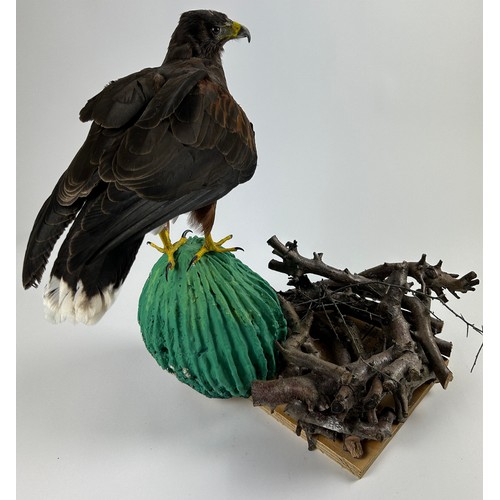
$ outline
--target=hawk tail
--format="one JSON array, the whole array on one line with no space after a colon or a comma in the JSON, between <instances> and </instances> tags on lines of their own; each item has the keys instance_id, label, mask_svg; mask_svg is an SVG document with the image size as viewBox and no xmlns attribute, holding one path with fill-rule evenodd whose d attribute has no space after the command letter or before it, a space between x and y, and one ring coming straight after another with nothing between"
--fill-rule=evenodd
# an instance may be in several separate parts
<instances>
[{"instance_id":1,"label":"hawk tail","mask_svg":"<svg viewBox=\"0 0 500 500\"><path fill-rule=\"evenodd\" d=\"M97 255L75 269L71 269L71 239L65 241L60 250L44 293L44 305L47 319L57 323L67 320L87 324L94 324L100 319L113 303L120 287L128 274L143 239L142 236L134 240L128 240L104 253Z\"/></svg>"}]
</instances>

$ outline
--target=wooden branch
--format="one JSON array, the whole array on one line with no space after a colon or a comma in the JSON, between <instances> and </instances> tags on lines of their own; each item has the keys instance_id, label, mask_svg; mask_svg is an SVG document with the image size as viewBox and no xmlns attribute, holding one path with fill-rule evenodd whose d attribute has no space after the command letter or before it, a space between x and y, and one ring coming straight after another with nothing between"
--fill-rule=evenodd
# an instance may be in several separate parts
<instances>
[{"instance_id":1,"label":"wooden branch","mask_svg":"<svg viewBox=\"0 0 500 500\"><path fill-rule=\"evenodd\" d=\"M362 439L368 439L380 441L390 436L392 428L392 424L395 418L395 414L389 410L384 411L376 424L368 424L359 420L352 423L342 422L333 416L327 416L319 412L310 412L304 404L299 402L296 402L289 405L285 408L285 412L293 418L302 426L305 424L313 425L318 434L323 429L332 432L348 435L354 435L358 436Z\"/></svg>"},{"instance_id":2,"label":"wooden branch","mask_svg":"<svg viewBox=\"0 0 500 500\"><path fill-rule=\"evenodd\" d=\"M331 379L340 385L347 384L351 381L352 377L351 373L347 369L324 360L308 353L306 353L294 348L284 348L278 344L278 349L288 363L306 368L320 375Z\"/></svg>"},{"instance_id":3,"label":"wooden branch","mask_svg":"<svg viewBox=\"0 0 500 500\"><path fill-rule=\"evenodd\" d=\"M409 325L404 316L401 307L401 303L405 292L405 288L408 272L408 264L404 262L395 267L385 282L389 285L385 296L380 300L379 309L381 315L387 318L387 323L382 327L394 341L396 344L410 348L413 343L410 332Z\"/></svg>"},{"instance_id":4,"label":"wooden branch","mask_svg":"<svg viewBox=\"0 0 500 500\"><path fill-rule=\"evenodd\" d=\"M418 380L420 375L420 371L422 367L422 363L418 355L415 352L407 351L382 371L386 379L383 384L383 387L386 391L391 392L395 391L403 379L408 380Z\"/></svg>"},{"instance_id":5,"label":"wooden branch","mask_svg":"<svg viewBox=\"0 0 500 500\"><path fill-rule=\"evenodd\" d=\"M421 286L421 291L425 294L428 288L435 292L441 300L448 301L444 294L446 289L457 298L459 298L456 292L465 293L469 291L475 291L475 287L480 283L475 272L470 272L460 278L455 274L445 273L441 268L443 263L441 260L435 265L431 265L426 262L426 256L424 253L418 262L410 262L408 266L408 272L409 276L415 279ZM385 263L381 265L364 271L358 275L368 278L383 281L400 263Z\"/></svg>"},{"instance_id":6,"label":"wooden branch","mask_svg":"<svg viewBox=\"0 0 500 500\"><path fill-rule=\"evenodd\" d=\"M298 245L296 241L283 245L276 236L272 236L267 242L273 249L273 253L281 257L283 262L272 260L269 264L269 268L295 277L299 277L309 273L318 275L330 279L339 285L368 285L375 281L383 281L402 263L385 263L357 274L352 274L346 269L342 271L324 263L322 259L323 253L313 253L313 259L309 259L300 255L297 250ZM446 302L448 300L443 293L447 290L458 298L457 292L466 293L470 291L475 291L475 287L480 283L476 273L472 271L459 278L459 274L453 274L442 271L442 263L441 259L435 266L427 264L425 253L419 261L407 263L408 267L408 274L420 283L424 294L428 288L435 292L437 297Z\"/></svg>"},{"instance_id":7,"label":"wooden branch","mask_svg":"<svg viewBox=\"0 0 500 500\"><path fill-rule=\"evenodd\" d=\"M265 381L253 381L251 390L254 406L266 405L273 410L278 406L296 401L301 401L305 403L310 411L323 407L320 401L322 397L317 388L314 379L309 376L298 376Z\"/></svg>"},{"instance_id":8,"label":"wooden branch","mask_svg":"<svg viewBox=\"0 0 500 500\"><path fill-rule=\"evenodd\" d=\"M344 338L346 338L351 346L353 351L356 358L366 358L366 353L361 339L359 330L355 323L347 319L343 315L339 314L335 323L335 328L343 334Z\"/></svg>"},{"instance_id":9,"label":"wooden branch","mask_svg":"<svg viewBox=\"0 0 500 500\"><path fill-rule=\"evenodd\" d=\"M392 423L406 420L413 392L424 383L437 379L445 389L453 377L443 358L451 355L452 343L435 336L443 330L443 322L432 315L430 309L431 297L444 302L446 290L453 296L474 290L479 281L474 271L461 276L444 272L441 260L435 266L427 263L425 254L416 262L385 263L356 274L327 265L321 253L313 253L313 258L307 258L299 254L296 241L283 244L274 236L267 241L281 261L272 259L268 266L289 276L292 289L278 294L289 332L287 339L277 346L283 367L276 380L254 382L252 389L254 404L274 407L286 404L285 412L298 422L297 432L304 431L311 449L315 446L316 435L323 435L333 439L340 435L346 448L354 456L361 456L363 439L382 440L391 435ZM308 278L313 274L323 279L315 282Z\"/></svg>"},{"instance_id":10,"label":"wooden branch","mask_svg":"<svg viewBox=\"0 0 500 500\"><path fill-rule=\"evenodd\" d=\"M425 303L420 299L416 297L408 298L407 304L414 316L417 329L416 328L415 335L420 342L429 360L430 364L442 386L446 389L449 383L453 378L452 372L449 370L444 361L432 331L428 314L429 312L429 299L427 298Z\"/></svg>"},{"instance_id":11,"label":"wooden branch","mask_svg":"<svg viewBox=\"0 0 500 500\"><path fill-rule=\"evenodd\" d=\"M451 355L453 345L452 342L442 339L438 337L434 337L434 340L442 356L449 358Z\"/></svg>"},{"instance_id":12,"label":"wooden branch","mask_svg":"<svg viewBox=\"0 0 500 500\"><path fill-rule=\"evenodd\" d=\"M371 410L377 407L382 399L384 392L383 386L381 378L377 374L371 381L370 387L366 395L363 400L363 405L367 410Z\"/></svg>"},{"instance_id":13,"label":"wooden branch","mask_svg":"<svg viewBox=\"0 0 500 500\"><path fill-rule=\"evenodd\" d=\"M305 317L301 319L293 307L291 303L287 301L284 297L278 295L284 315L291 332L285 342L285 348L291 348L298 349L305 346L306 351L318 355L318 351L315 347L309 334L314 316L313 311L308 311Z\"/></svg>"},{"instance_id":14,"label":"wooden branch","mask_svg":"<svg viewBox=\"0 0 500 500\"><path fill-rule=\"evenodd\" d=\"M341 271L325 264L322 260L322 253L313 253L313 259L309 259L302 256L297 252L297 241L289 242L284 246L275 235L266 242L274 249L272 253L279 256L283 259L283 263L272 259L269 264L269 268L289 275L293 277L298 277L308 273L314 274L331 279L339 284L345 285L369 282L371 280L353 275L347 270Z\"/></svg>"}]
</instances>

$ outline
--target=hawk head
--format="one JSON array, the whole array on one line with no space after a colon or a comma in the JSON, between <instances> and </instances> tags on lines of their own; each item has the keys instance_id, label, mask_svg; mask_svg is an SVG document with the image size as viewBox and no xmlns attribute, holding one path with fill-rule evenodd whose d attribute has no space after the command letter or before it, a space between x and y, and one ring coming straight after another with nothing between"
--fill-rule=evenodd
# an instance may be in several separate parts
<instances>
[{"instance_id":1,"label":"hawk head","mask_svg":"<svg viewBox=\"0 0 500 500\"><path fill-rule=\"evenodd\" d=\"M251 38L250 33L247 28L236 22L229 19L225 14L210 10L194 10L183 13L180 18L179 23L172 36L169 46L166 60L183 59L194 57L198 57L207 59L211 59L217 56L222 52L224 44L229 40L241 38L247 38L249 42Z\"/></svg>"}]
</instances>

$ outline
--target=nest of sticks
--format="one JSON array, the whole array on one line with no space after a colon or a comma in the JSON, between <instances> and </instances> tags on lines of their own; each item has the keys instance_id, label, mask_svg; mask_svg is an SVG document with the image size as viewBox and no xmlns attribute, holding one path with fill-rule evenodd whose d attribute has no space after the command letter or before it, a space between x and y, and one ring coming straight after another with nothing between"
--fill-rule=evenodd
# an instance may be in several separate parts
<instances>
[{"instance_id":1,"label":"nest of sticks","mask_svg":"<svg viewBox=\"0 0 500 500\"><path fill-rule=\"evenodd\" d=\"M444 323L432 314L430 305L433 298L447 303L446 292L454 296L474 290L479 283L476 273L470 272L461 277L442 271L442 261L433 266L428 263L424 254L418 262L386 263L356 274L329 266L322 259L322 254L314 252L312 260L299 254L296 241L282 244L275 235L267 242L282 260L271 260L269 268L289 275L290 290L278 293L288 326L288 338L278 346L280 361L278 378L265 381L255 381L252 386L253 405L263 405L272 409L285 404L284 411L297 422L297 432L305 431L310 449L314 449L317 435L343 440L344 447L355 458L363 457L363 440L383 441L391 436L393 425L404 421L408 416L408 408L414 391L425 383L436 381L445 389L453 377L447 362L452 350L452 342L439 338ZM324 278L314 282L309 279L310 273Z\"/></svg>"}]
</instances>

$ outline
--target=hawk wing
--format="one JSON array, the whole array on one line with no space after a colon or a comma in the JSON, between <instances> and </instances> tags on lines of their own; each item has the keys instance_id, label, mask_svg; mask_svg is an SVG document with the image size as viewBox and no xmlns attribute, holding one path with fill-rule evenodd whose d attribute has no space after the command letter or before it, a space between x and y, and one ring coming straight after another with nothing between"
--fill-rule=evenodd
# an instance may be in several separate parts
<instances>
[{"instance_id":1,"label":"hawk wing","mask_svg":"<svg viewBox=\"0 0 500 500\"><path fill-rule=\"evenodd\" d=\"M125 252L128 256L116 265L120 268L113 276L95 284L96 290L110 285L119 286L127 274L144 234L175 216L207 205L222 197L238 184L252 177L256 164L256 150L252 125L216 75L212 75L203 64L191 61L167 64L158 68L148 68L111 83L89 101L79 115L83 121L92 121L88 137L41 210L35 222L26 253L23 272L23 283L26 288L37 284L40 280L53 247L67 225L74 220L54 265L53 274L59 279L64 279L74 288L82 278L82 269L102 268L111 251L115 258Z\"/></svg>"}]
</instances>

